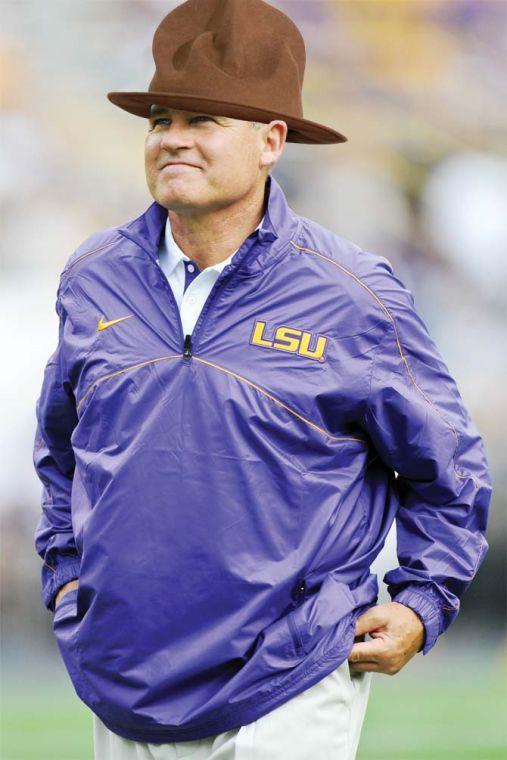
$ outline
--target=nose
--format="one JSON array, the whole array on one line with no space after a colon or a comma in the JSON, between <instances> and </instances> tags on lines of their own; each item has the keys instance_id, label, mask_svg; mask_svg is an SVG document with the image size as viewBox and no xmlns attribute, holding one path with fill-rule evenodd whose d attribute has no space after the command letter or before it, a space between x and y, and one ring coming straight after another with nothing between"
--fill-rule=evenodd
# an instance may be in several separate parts
<instances>
[{"instance_id":1,"label":"nose","mask_svg":"<svg viewBox=\"0 0 507 760\"><path fill-rule=\"evenodd\" d=\"M173 121L169 126L164 129L161 137L160 146L165 149L171 152L186 147L190 147L192 144L191 130L183 124L178 124Z\"/></svg>"}]
</instances>

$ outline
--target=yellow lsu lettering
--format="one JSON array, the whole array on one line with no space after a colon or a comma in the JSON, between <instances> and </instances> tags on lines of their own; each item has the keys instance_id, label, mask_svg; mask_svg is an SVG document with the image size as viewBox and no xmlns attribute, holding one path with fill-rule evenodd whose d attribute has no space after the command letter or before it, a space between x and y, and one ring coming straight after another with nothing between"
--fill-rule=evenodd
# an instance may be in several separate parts
<instances>
[{"instance_id":1,"label":"yellow lsu lettering","mask_svg":"<svg viewBox=\"0 0 507 760\"><path fill-rule=\"evenodd\" d=\"M316 346L310 350L310 343L312 339L312 333L294 328L283 326L276 328L273 340L269 340L265 335L266 322L258 320L255 323L252 337L250 342L255 345L277 350L293 353L323 362L328 338L320 335L317 337Z\"/></svg>"}]
</instances>

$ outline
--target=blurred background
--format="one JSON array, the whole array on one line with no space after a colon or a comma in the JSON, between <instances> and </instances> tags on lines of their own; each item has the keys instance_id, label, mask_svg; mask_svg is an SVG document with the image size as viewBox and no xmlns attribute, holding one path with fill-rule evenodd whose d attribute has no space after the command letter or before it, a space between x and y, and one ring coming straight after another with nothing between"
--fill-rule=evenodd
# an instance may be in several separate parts
<instances>
[{"instance_id":1,"label":"blurred background","mask_svg":"<svg viewBox=\"0 0 507 760\"><path fill-rule=\"evenodd\" d=\"M463 399L484 441L494 484L488 533L490 551L463 600L460 615L428 656L417 655L394 677L375 673L358 760L430 758L506 758L506 474L505 451L506 410L507 138L507 3L500 0L289 0L272 3L298 23L306 42L305 117L334 127L348 137L347 143L328 146L288 145L274 172L293 208L367 249L387 257L413 294L417 307L459 387ZM76 760L92 757L92 714L74 693L53 639L50 614L40 599L40 566L32 540L40 512L41 487L31 461L37 399L45 363L56 346L58 324L54 307L59 274L70 253L92 232L135 218L152 203L144 176L143 145L148 123L113 106L105 97L111 90L147 90L154 68L150 48L157 23L178 3L165 0L2 0L0 41L1 137L0 194L2 214L0 308L4 329L0 401L1 626L2 760ZM382 601L389 601L381 576L396 563L394 530L373 568L378 574Z\"/></svg>"}]
</instances>

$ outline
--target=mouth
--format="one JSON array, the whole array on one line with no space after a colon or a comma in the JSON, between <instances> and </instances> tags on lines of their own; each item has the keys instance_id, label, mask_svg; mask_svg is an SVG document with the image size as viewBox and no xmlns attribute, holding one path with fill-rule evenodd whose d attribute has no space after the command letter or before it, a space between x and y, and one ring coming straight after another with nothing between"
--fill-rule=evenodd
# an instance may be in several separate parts
<instances>
[{"instance_id":1,"label":"mouth","mask_svg":"<svg viewBox=\"0 0 507 760\"><path fill-rule=\"evenodd\" d=\"M183 162L173 162L175 163L166 164L166 165L162 167L162 170L174 169L189 168L198 168L200 167Z\"/></svg>"}]
</instances>

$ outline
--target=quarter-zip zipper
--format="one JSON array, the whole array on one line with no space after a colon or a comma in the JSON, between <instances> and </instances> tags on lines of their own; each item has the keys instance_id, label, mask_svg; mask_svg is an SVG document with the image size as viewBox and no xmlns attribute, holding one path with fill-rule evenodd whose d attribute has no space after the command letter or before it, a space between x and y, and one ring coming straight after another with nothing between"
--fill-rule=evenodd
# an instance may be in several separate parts
<instances>
[{"instance_id":1,"label":"quarter-zip zipper","mask_svg":"<svg viewBox=\"0 0 507 760\"><path fill-rule=\"evenodd\" d=\"M195 347L195 339L197 334L202 327L205 317L209 311L210 305L213 299L215 298L218 291L223 285L226 282L232 277L237 270L237 269L232 272L228 272L224 275L222 271L212 287L207 297L192 331L192 337Z\"/></svg>"},{"instance_id":2,"label":"quarter-zip zipper","mask_svg":"<svg viewBox=\"0 0 507 760\"><path fill-rule=\"evenodd\" d=\"M211 301L215 298L217 292L222 286L235 272L229 272L223 277L221 273L213 285L205 301L191 334L184 335L183 324L182 326L181 315L177 305L176 300L166 276L164 272L161 270L167 284L167 287L170 292L177 309L181 337L184 337L183 357L189 359L193 356L192 341L195 343L195 336L202 324L210 306Z\"/></svg>"},{"instance_id":3,"label":"quarter-zip zipper","mask_svg":"<svg viewBox=\"0 0 507 760\"><path fill-rule=\"evenodd\" d=\"M178 326L180 341L180 345L185 343L186 338L184 332L179 308L175 296L165 273L159 263L158 256L156 258L150 253L134 239L127 234L122 229L119 234L133 243L147 253L149 261L152 262L172 301L176 312L176 319Z\"/></svg>"},{"instance_id":4,"label":"quarter-zip zipper","mask_svg":"<svg viewBox=\"0 0 507 760\"><path fill-rule=\"evenodd\" d=\"M180 334L183 339L183 358L190 359L193 354L192 339L195 345L195 337L197 329L201 325L206 312L208 312L210 304L219 289L228 278L234 273L229 271L223 278L221 272L213 285L202 308L197 321L195 324L191 334L184 334L180 311L176 302L176 299L167 278L160 265L157 265L161 272L166 282L167 288L170 293L176 307L178 320L180 328Z\"/></svg>"},{"instance_id":5,"label":"quarter-zip zipper","mask_svg":"<svg viewBox=\"0 0 507 760\"><path fill-rule=\"evenodd\" d=\"M223 270L213 285L205 301L191 334L184 335L184 345L183 356L188 359L192 358L193 352L192 341L194 346L196 335L202 327L202 325L209 311L211 302L215 299L217 293L225 283L229 281L237 271L237 267L233 272L229 271L224 275ZM175 297L165 274L159 265L157 265L165 279L167 285L177 309L181 335L183 338L183 327L179 310L177 306Z\"/></svg>"},{"instance_id":6,"label":"quarter-zip zipper","mask_svg":"<svg viewBox=\"0 0 507 760\"><path fill-rule=\"evenodd\" d=\"M184 331L179 307L177 303L176 298L167 277L160 264L156 261L154 261L154 264L157 269L166 289L170 296L172 300L176 314L176 320L178 325L181 343L185 343L187 336L184 335Z\"/></svg>"},{"instance_id":7,"label":"quarter-zip zipper","mask_svg":"<svg viewBox=\"0 0 507 760\"><path fill-rule=\"evenodd\" d=\"M186 358L191 358L192 354L191 336L192 335L189 334L185 335L184 349L183 356Z\"/></svg>"},{"instance_id":8,"label":"quarter-zip zipper","mask_svg":"<svg viewBox=\"0 0 507 760\"><path fill-rule=\"evenodd\" d=\"M202 308L197 320L192 331L191 338L193 341L195 350L196 337L200 330L202 330L202 326L209 313L210 305L217 293L226 282L231 282L241 266L245 257L243 256L240 263L236 265L235 269L224 274L225 270L232 265L230 264L226 265L212 287ZM251 233L237 250L234 255L238 255L253 233ZM191 357L191 352L187 355ZM253 241L252 246L256 243Z\"/></svg>"},{"instance_id":9,"label":"quarter-zip zipper","mask_svg":"<svg viewBox=\"0 0 507 760\"><path fill-rule=\"evenodd\" d=\"M207 297L192 331L191 335L185 335L181 318L181 314L173 292L167 277L158 260L153 255L148 254L149 258L157 269L172 300L175 308L181 343L183 344L183 358L192 358L192 337L195 345L195 335L201 327L205 317L208 313L211 301L215 298L217 292L222 286L226 282L237 272L239 264L235 270L224 275L223 269L219 275ZM142 248L138 243L122 231L120 234ZM241 249L247 242L247 238L234 254L239 253Z\"/></svg>"}]
</instances>

